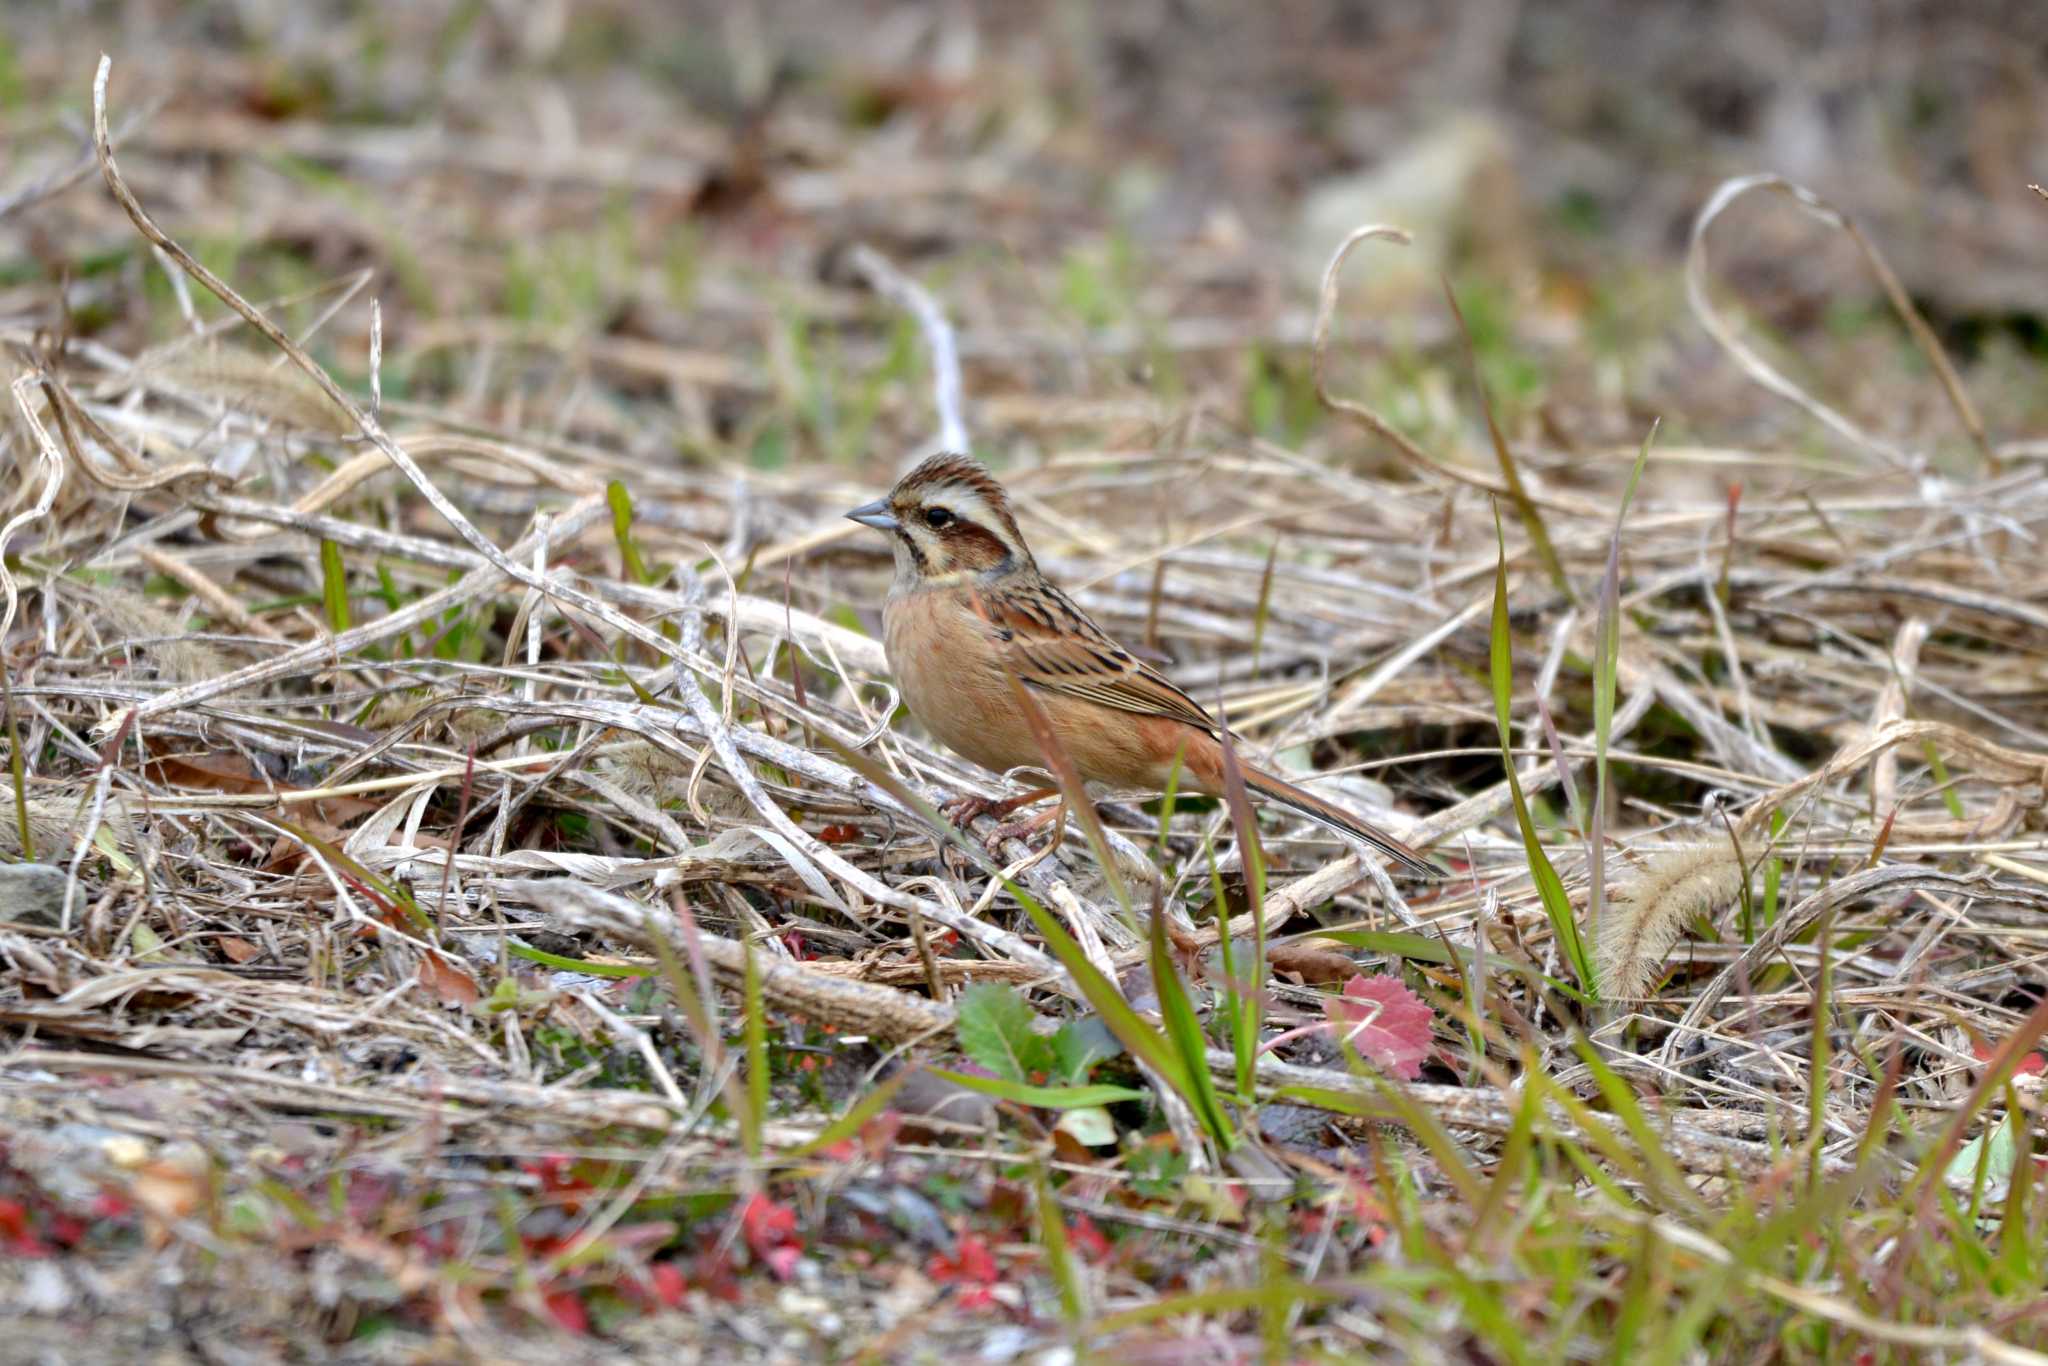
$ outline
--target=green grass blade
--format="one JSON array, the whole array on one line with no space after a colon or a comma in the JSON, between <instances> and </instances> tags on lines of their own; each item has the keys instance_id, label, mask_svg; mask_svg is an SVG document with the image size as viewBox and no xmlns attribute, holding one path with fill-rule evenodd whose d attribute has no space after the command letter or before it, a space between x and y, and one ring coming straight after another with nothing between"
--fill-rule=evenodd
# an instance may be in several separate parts
<instances>
[{"instance_id":1,"label":"green grass blade","mask_svg":"<svg viewBox=\"0 0 2048 1366\"><path fill-rule=\"evenodd\" d=\"M1147 1093L1136 1089L1106 1084L1063 1086L1045 1086L933 1067L928 1069L931 1075L950 1083L1002 1100L1035 1108L1060 1110L1099 1107L1110 1104L1144 1099Z\"/></svg>"},{"instance_id":2,"label":"green grass blade","mask_svg":"<svg viewBox=\"0 0 2048 1366\"><path fill-rule=\"evenodd\" d=\"M621 480L613 479L607 483L606 497L611 516L612 530L620 553L624 576L630 583L650 583L648 571L632 533L634 508L630 493Z\"/></svg>"},{"instance_id":3,"label":"green grass blade","mask_svg":"<svg viewBox=\"0 0 2048 1366\"><path fill-rule=\"evenodd\" d=\"M1221 1149L1229 1152L1240 1140L1235 1124L1223 1107L1207 1065L1207 1041L1187 989L1173 961L1163 913L1157 910L1150 916L1150 966L1165 1031L1191 1084L1189 1102L1198 1120Z\"/></svg>"},{"instance_id":4,"label":"green grass blade","mask_svg":"<svg viewBox=\"0 0 2048 1366\"><path fill-rule=\"evenodd\" d=\"M1067 969L1081 993L1131 1055L1148 1065L1193 1107L1194 1091L1177 1051L1162 1034L1134 1010L1118 988L1094 966L1057 919L1034 899L1012 888L1020 904L1037 929L1048 951Z\"/></svg>"},{"instance_id":5,"label":"green grass blade","mask_svg":"<svg viewBox=\"0 0 2048 1366\"><path fill-rule=\"evenodd\" d=\"M1184 751L1177 751L1168 774L1160 805L1159 827L1157 841L1157 857L1163 862L1167 852L1172 820L1176 810L1179 786L1184 770L1183 761Z\"/></svg>"},{"instance_id":6,"label":"green grass blade","mask_svg":"<svg viewBox=\"0 0 2048 1366\"><path fill-rule=\"evenodd\" d=\"M519 943L508 943L506 949L510 955L551 968L610 979L630 979L656 975L657 967L653 964L618 964L600 963L552 953Z\"/></svg>"},{"instance_id":7,"label":"green grass blade","mask_svg":"<svg viewBox=\"0 0 2048 1366\"><path fill-rule=\"evenodd\" d=\"M9 745L9 766L15 806L15 815L22 860L32 862L36 860L36 846L31 827L26 792L26 760L22 748L14 701L11 669L0 664L0 687L4 687L4 694L0 694L0 705L4 705L6 733ZM132 716L124 727L132 726Z\"/></svg>"},{"instance_id":8,"label":"green grass blade","mask_svg":"<svg viewBox=\"0 0 2048 1366\"><path fill-rule=\"evenodd\" d=\"M320 543L320 557L322 573L323 602L330 631L338 635L348 631L351 626L346 571L341 548L336 542L323 538Z\"/></svg>"},{"instance_id":9,"label":"green grass blade","mask_svg":"<svg viewBox=\"0 0 2048 1366\"><path fill-rule=\"evenodd\" d=\"M1064 1224L1046 1163L1040 1163L1035 1174L1035 1200L1039 1222L1039 1241L1044 1250L1047 1269L1058 1290L1062 1314L1071 1327L1077 1327L1085 1320L1088 1310L1086 1292L1081 1270L1069 1247Z\"/></svg>"},{"instance_id":10,"label":"green grass blade","mask_svg":"<svg viewBox=\"0 0 2048 1366\"><path fill-rule=\"evenodd\" d=\"M1269 618L1277 558L1278 543L1277 539L1270 544L1264 568L1254 617L1251 659L1251 670L1255 676L1259 666L1264 636Z\"/></svg>"},{"instance_id":11,"label":"green grass blade","mask_svg":"<svg viewBox=\"0 0 2048 1366\"><path fill-rule=\"evenodd\" d=\"M1596 935L1605 913L1605 817L1609 802L1609 753L1616 696L1619 658L1619 560L1625 516L1659 430L1659 420L1653 420L1640 448L1620 499L1598 596L1593 701L1595 752L1594 799L1588 830L1589 864L1588 922Z\"/></svg>"},{"instance_id":12,"label":"green grass blade","mask_svg":"<svg viewBox=\"0 0 2048 1366\"><path fill-rule=\"evenodd\" d=\"M741 941L745 949L743 998L744 1004L743 1036L747 1074L746 1105L740 1118L744 1145L749 1156L758 1159L761 1154L768 1107L770 1080L766 1041L766 1014L759 966L752 940L742 937Z\"/></svg>"},{"instance_id":13,"label":"green grass blade","mask_svg":"<svg viewBox=\"0 0 2048 1366\"><path fill-rule=\"evenodd\" d=\"M1240 765L1220 697L1216 714L1223 723L1219 730L1226 811L1239 849L1246 880L1247 909L1254 925L1251 952L1244 983L1239 982L1233 965L1226 968L1231 976L1228 1019L1237 1063L1235 1078L1240 1096L1252 1094L1258 1042L1263 1022L1263 992L1268 960L1263 904L1265 885L1263 850ZM1210 850L1212 882L1220 884ZM1227 939L1227 918L1220 921Z\"/></svg>"},{"instance_id":14,"label":"green grass blade","mask_svg":"<svg viewBox=\"0 0 2048 1366\"><path fill-rule=\"evenodd\" d=\"M1496 507L1497 562L1490 639L1490 671L1502 758L1532 878L1565 960L1570 965L1579 986L1589 994L1597 994L1597 984L1566 890L1541 844L1515 765L1512 737L1511 706L1513 678L1505 548Z\"/></svg>"}]
</instances>

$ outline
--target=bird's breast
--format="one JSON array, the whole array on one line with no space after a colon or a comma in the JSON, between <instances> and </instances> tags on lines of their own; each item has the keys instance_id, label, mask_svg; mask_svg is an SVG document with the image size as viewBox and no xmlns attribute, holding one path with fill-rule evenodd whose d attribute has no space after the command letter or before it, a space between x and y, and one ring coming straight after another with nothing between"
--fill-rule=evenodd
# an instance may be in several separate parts
<instances>
[{"instance_id":1,"label":"bird's breast","mask_svg":"<svg viewBox=\"0 0 2048 1366\"><path fill-rule=\"evenodd\" d=\"M891 670L910 712L937 740L970 760L997 771L1043 761L1019 708L988 628L959 594L951 591L911 589L892 593L885 609L885 646Z\"/></svg>"}]
</instances>

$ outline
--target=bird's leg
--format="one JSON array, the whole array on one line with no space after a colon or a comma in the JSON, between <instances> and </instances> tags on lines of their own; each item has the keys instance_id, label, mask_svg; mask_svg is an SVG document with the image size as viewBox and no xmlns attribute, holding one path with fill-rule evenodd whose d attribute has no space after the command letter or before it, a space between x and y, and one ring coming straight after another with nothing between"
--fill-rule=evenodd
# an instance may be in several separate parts
<instances>
[{"instance_id":1,"label":"bird's leg","mask_svg":"<svg viewBox=\"0 0 2048 1366\"><path fill-rule=\"evenodd\" d=\"M1006 817L1020 808L1058 794L1058 788L1047 787L1033 789L1019 796L1002 799L992 799L971 794L953 799L942 806L941 811L952 824L963 829L983 815Z\"/></svg>"},{"instance_id":2,"label":"bird's leg","mask_svg":"<svg viewBox=\"0 0 2048 1366\"><path fill-rule=\"evenodd\" d=\"M998 845L1012 839L1022 839L1050 825L1053 830L1052 837L1040 855L1042 857L1057 849L1063 841L1066 825L1067 806L1064 796L1053 808L1023 820L1002 825L994 833L993 838Z\"/></svg>"}]
</instances>

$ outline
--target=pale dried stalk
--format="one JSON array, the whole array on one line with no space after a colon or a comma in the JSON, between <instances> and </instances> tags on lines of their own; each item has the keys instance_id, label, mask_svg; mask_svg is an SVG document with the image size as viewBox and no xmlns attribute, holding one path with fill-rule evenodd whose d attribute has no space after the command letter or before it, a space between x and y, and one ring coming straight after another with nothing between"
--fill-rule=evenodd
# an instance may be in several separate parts
<instances>
[{"instance_id":1,"label":"pale dried stalk","mask_svg":"<svg viewBox=\"0 0 2048 1366\"><path fill-rule=\"evenodd\" d=\"M877 292L912 314L931 354L934 406L939 428L931 451L965 453L970 450L970 438L962 414L962 384L957 342L942 309L926 289L900 272L886 257L863 242L852 247L848 260ZM908 463L914 464L927 452L913 453Z\"/></svg>"},{"instance_id":2,"label":"pale dried stalk","mask_svg":"<svg viewBox=\"0 0 2048 1366\"><path fill-rule=\"evenodd\" d=\"M892 1042L911 1042L947 1032L955 1021L952 1009L893 989L816 973L797 964L757 958L763 997L783 1009L842 1031L864 1033ZM568 926L594 931L651 949L658 945L681 958L687 951L683 928L668 907L647 908L613 892L552 880L499 884L506 896L547 907ZM697 938L707 964L730 984L742 983L746 970L746 945L706 933L700 929Z\"/></svg>"},{"instance_id":3,"label":"pale dried stalk","mask_svg":"<svg viewBox=\"0 0 2048 1366\"><path fill-rule=\"evenodd\" d=\"M1707 984L1669 1035L1659 1055L1663 1065L1674 1065L1679 1051L1738 980L1749 980L1778 949L1827 911L1850 905L1860 900L1913 890L1966 893L1989 881L1989 873L1980 869L1960 876L1914 865L1883 865L1840 878L1819 889L1786 912Z\"/></svg>"},{"instance_id":4,"label":"pale dried stalk","mask_svg":"<svg viewBox=\"0 0 2048 1366\"><path fill-rule=\"evenodd\" d=\"M1999 472L2001 461L1989 442L1984 426L1943 348L1880 253L1846 214L1809 189L1775 174L1759 174L1724 180L1700 211L1693 225L1684 274L1688 301L1702 326L1755 382L1806 411L1836 433L1902 467L1918 467L1919 459L1868 432L1834 409L1803 391L1746 344L1707 299L1705 234L1710 226L1734 201L1753 190L1768 189L1785 195L1808 214L1846 234L1861 252L1891 304L1934 369L1945 395L1994 478Z\"/></svg>"}]
</instances>

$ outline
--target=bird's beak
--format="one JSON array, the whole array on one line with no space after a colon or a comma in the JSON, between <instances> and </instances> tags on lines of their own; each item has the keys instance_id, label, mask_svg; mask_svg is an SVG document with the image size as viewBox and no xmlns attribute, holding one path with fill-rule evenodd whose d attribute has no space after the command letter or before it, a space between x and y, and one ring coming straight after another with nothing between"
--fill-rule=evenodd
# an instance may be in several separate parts
<instances>
[{"instance_id":1,"label":"bird's beak","mask_svg":"<svg viewBox=\"0 0 2048 1366\"><path fill-rule=\"evenodd\" d=\"M845 515L848 519L883 532L892 532L898 529L899 523L890 511L886 499L878 499L848 511Z\"/></svg>"}]
</instances>

